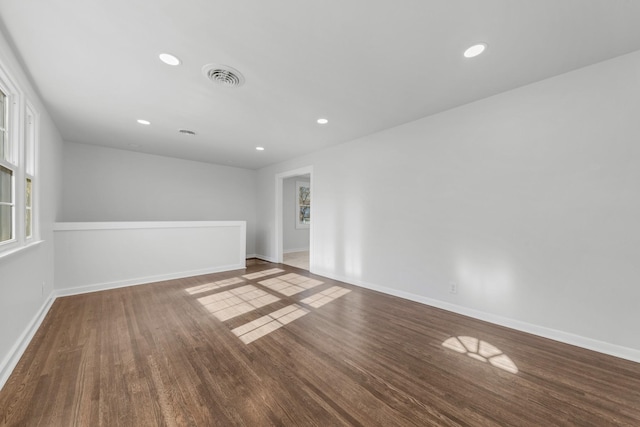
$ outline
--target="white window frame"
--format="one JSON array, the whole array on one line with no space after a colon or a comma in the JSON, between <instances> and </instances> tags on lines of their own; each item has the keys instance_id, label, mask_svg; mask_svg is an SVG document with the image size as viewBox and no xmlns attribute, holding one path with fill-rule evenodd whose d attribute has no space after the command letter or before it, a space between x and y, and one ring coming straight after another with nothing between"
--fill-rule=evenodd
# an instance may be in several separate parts
<instances>
[{"instance_id":1,"label":"white window frame","mask_svg":"<svg viewBox=\"0 0 640 427\"><path fill-rule=\"evenodd\" d=\"M23 179L25 200L24 205L23 217L25 222L23 230L24 236L27 243L39 240L39 217L37 213L39 186L37 181L38 161L39 123L39 114L30 102L26 99L25 108L25 134L23 147L24 163L24 175ZM31 180L31 236L26 235L27 228L26 213L28 208L26 197L26 183L27 179Z\"/></svg>"},{"instance_id":2,"label":"white window frame","mask_svg":"<svg viewBox=\"0 0 640 427\"><path fill-rule=\"evenodd\" d=\"M0 251L2 251L3 246L9 246L16 241L15 224L15 213L16 203L15 198L16 194L15 189L15 176L16 172L14 167L6 166L7 162L3 159L0 162L0 166L3 169L8 169L11 173L11 179L10 188L11 198L9 202L0 202L2 206L9 206L11 209L11 215L12 219L11 228L11 238L7 240L0 241Z\"/></svg>"},{"instance_id":3,"label":"white window frame","mask_svg":"<svg viewBox=\"0 0 640 427\"><path fill-rule=\"evenodd\" d=\"M33 105L27 101L19 87L9 73L4 64L0 62L0 88L7 98L7 132L9 155L7 160L0 158L0 165L12 171L12 232L11 239L0 242L0 259L32 245L40 243L39 229L38 198L39 189L37 180L38 170L37 157L39 138L39 116ZM32 232L30 238L26 237L26 178L32 179ZM32 123L28 123L26 118L29 114L32 118ZM31 140L27 142L26 137L31 131ZM30 144L30 150L25 147Z\"/></svg>"},{"instance_id":4,"label":"white window frame","mask_svg":"<svg viewBox=\"0 0 640 427\"><path fill-rule=\"evenodd\" d=\"M308 204L301 204L300 195L300 188L310 188L310 182L304 181L296 181L295 192L295 202L296 216L295 229L306 229L310 228L310 222L303 222L301 216L301 208L305 207L311 210L311 199Z\"/></svg>"}]
</instances>

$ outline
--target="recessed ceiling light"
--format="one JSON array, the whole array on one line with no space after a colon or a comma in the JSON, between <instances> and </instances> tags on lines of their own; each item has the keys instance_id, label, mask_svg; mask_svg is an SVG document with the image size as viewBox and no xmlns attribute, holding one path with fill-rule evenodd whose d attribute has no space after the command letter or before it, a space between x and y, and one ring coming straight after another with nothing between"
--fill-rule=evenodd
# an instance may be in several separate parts
<instances>
[{"instance_id":1,"label":"recessed ceiling light","mask_svg":"<svg viewBox=\"0 0 640 427\"><path fill-rule=\"evenodd\" d=\"M163 62L168 65L175 66L179 65L181 63L180 59L173 55L166 53L162 53L159 55L159 59Z\"/></svg>"},{"instance_id":2,"label":"recessed ceiling light","mask_svg":"<svg viewBox=\"0 0 640 427\"><path fill-rule=\"evenodd\" d=\"M266 149L263 147L258 146L257 148L256 146L256 150L259 151L263 151Z\"/></svg>"},{"instance_id":3,"label":"recessed ceiling light","mask_svg":"<svg viewBox=\"0 0 640 427\"><path fill-rule=\"evenodd\" d=\"M139 124L146 125L150 125L151 123L150 121L142 119L138 119L137 121Z\"/></svg>"},{"instance_id":4,"label":"recessed ceiling light","mask_svg":"<svg viewBox=\"0 0 640 427\"><path fill-rule=\"evenodd\" d=\"M328 123L328 119L324 118L319 118L317 121L318 124L326 124Z\"/></svg>"},{"instance_id":5,"label":"recessed ceiling light","mask_svg":"<svg viewBox=\"0 0 640 427\"><path fill-rule=\"evenodd\" d=\"M479 43L472 46L465 50L464 55L464 57L468 58L472 58L477 56L484 52L487 47L487 43Z\"/></svg>"}]
</instances>

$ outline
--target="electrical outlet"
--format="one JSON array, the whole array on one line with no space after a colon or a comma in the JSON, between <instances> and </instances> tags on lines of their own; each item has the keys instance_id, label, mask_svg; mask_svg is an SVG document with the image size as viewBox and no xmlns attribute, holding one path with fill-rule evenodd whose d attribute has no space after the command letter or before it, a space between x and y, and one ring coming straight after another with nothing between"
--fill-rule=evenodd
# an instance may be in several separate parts
<instances>
[{"instance_id":1,"label":"electrical outlet","mask_svg":"<svg viewBox=\"0 0 640 427\"><path fill-rule=\"evenodd\" d=\"M456 282L450 282L450 286L449 291L451 294L457 294L458 292L458 286Z\"/></svg>"}]
</instances>

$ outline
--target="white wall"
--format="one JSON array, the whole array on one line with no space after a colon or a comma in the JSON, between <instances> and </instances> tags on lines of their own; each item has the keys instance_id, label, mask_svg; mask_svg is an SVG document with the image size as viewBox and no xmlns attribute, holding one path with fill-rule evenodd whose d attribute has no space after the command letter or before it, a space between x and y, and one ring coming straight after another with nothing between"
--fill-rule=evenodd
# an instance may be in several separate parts
<instances>
[{"instance_id":1,"label":"white wall","mask_svg":"<svg viewBox=\"0 0 640 427\"><path fill-rule=\"evenodd\" d=\"M640 361L640 305L640 142L640 51L451 110L259 171L257 252L274 258L274 174L310 165L314 168L312 271L574 343ZM452 280L460 286L457 294L448 293Z\"/></svg>"},{"instance_id":2,"label":"white wall","mask_svg":"<svg viewBox=\"0 0 640 427\"><path fill-rule=\"evenodd\" d=\"M246 223L242 221L198 221L180 222L170 221L166 222L102 222L56 223L54 227L55 243L55 281L58 295L69 295L140 284L246 268Z\"/></svg>"},{"instance_id":3,"label":"white wall","mask_svg":"<svg viewBox=\"0 0 640 427\"><path fill-rule=\"evenodd\" d=\"M30 332L34 322L50 299L54 282L54 270L52 225L58 216L61 195L60 184L62 139L15 57L4 36L0 32L0 61L40 114L39 170L36 183L39 188L39 193L37 201L42 244L0 259L0 388L15 364L20 353L20 347L26 343L25 339Z\"/></svg>"},{"instance_id":4,"label":"white wall","mask_svg":"<svg viewBox=\"0 0 640 427\"><path fill-rule=\"evenodd\" d=\"M64 142L63 203L62 221L69 222L96 221L229 221L242 220L247 222L247 254L255 254L255 171L178 159L90 145Z\"/></svg>"},{"instance_id":5,"label":"white wall","mask_svg":"<svg viewBox=\"0 0 640 427\"><path fill-rule=\"evenodd\" d=\"M296 182L304 182L309 183L309 177L294 177L283 180L283 250L285 253L305 250L309 250L309 228L296 228L296 219L297 215L296 208Z\"/></svg>"}]
</instances>

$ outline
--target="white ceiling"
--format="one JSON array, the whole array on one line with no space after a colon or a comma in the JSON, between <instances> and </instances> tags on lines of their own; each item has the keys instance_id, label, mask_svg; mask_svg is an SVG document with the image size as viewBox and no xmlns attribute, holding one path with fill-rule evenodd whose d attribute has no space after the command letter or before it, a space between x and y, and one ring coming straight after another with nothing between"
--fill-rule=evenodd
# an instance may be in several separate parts
<instances>
[{"instance_id":1,"label":"white ceiling","mask_svg":"<svg viewBox=\"0 0 640 427\"><path fill-rule=\"evenodd\" d=\"M362 136L616 56L640 49L640 0L326 0L233 0L0 0L0 16L7 36L13 42L65 140L255 169ZM243 72L247 82L236 90L215 85L203 76L201 68L207 63L227 64ZM490 44L485 54L472 60L463 58L462 51L478 40ZM177 68L162 64L156 55L170 51L183 61ZM195 138L179 134L180 127L198 132ZM315 124L318 117L328 117L329 125ZM135 123L140 118L152 121L151 127ZM267 150L257 153L255 146L264 146Z\"/></svg>"}]
</instances>

